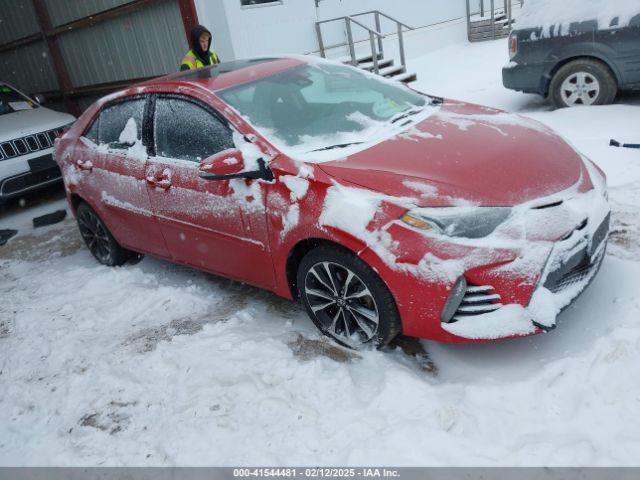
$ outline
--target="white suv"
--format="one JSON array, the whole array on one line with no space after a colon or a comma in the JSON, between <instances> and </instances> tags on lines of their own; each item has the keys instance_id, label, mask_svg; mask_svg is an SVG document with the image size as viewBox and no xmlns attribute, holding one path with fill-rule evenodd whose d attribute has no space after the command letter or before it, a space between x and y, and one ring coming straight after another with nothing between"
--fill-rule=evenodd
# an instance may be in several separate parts
<instances>
[{"instance_id":1,"label":"white suv","mask_svg":"<svg viewBox=\"0 0 640 480\"><path fill-rule=\"evenodd\" d=\"M42 107L38 102L22 93L10 85L0 82L0 205L8 199L61 180L61 173L52 156L54 140L65 128L76 120L73 116Z\"/></svg>"}]
</instances>

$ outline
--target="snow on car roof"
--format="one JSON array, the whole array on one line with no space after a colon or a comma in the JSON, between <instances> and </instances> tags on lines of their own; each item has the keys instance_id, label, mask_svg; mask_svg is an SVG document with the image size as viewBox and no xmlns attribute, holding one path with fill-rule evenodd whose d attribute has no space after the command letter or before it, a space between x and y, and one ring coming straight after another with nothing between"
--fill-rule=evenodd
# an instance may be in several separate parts
<instances>
[{"instance_id":1,"label":"snow on car roof","mask_svg":"<svg viewBox=\"0 0 640 480\"><path fill-rule=\"evenodd\" d=\"M573 22L597 21L599 29L607 29L615 26L622 27L628 26L630 22L635 16L640 15L640 3L636 0L565 0L561 1L555 0L527 0L516 19L516 28L521 29L542 27L544 32L549 32L551 27L558 25L562 26L562 34L569 34L568 26Z\"/></svg>"}]
</instances>

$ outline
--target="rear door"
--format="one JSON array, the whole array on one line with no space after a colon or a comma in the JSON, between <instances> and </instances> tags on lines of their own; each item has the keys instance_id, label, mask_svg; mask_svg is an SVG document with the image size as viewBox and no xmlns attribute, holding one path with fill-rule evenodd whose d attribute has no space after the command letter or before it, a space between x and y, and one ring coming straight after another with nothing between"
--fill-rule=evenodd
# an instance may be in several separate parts
<instances>
[{"instance_id":1,"label":"rear door","mask_svg":"<svg viewBox=\"0 0 640 480\"><path fill-rule=\"evenodd\" d=\"M96 210L115 237L123 246L138 251L164 257L169 255L157 221L154 217L146 187L146 172L147 152L142 140L142 133L148 99L143 96L115 103L104 108L82 139L74 155L76 176L80 182L83 194Z\"/></svg>"},{"instance_id":2,"label":"rear door","mask_svg":"<svg viewBox=\"0 0 640 480\"><path fill-rule=\"evenodd\" d=\"M244 179L215 181L201 179L198 174L198 166L201 161L224 150L234 147L233 133L225 119L207 105L189 97L168 95L156 97L154 120L155 156L149 159L146 175L151 203L173 258L183 263L261 286L270 287L273 283L273 269L266 238L266 216L262 199L252 199L252 209L243 208L246 204L243 194L249 187ZM253 224L263 228L252 228Z\"/></svg>"}]
</instances>

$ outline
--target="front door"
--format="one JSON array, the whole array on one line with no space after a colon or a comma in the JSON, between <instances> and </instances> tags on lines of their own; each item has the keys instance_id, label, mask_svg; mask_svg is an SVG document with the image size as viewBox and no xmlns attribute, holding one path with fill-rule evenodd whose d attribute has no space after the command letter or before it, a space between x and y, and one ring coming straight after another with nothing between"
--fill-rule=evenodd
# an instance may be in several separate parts
<instances>
[{"instance_id":1,"label":"front door","mask_svg":"<svg viewBox=\"0 0 640 480\"><path fill-rule=\"evenodd\" d=\"M144 113L147 100L144 96L135 99L119 102L104 108L78 146L75 154L76 162L74 166L82 191L82 195L91 203L114 236L125 247L137 251L164 257L170 256L157 222L154 217L146 187L145 177L147 157L145 148L142 144L142 132Z\"/></svg>"},{"instance_id":2,"label":"front door","mask_svg":"<svg viewBox=\"0 0 640 480\"><path fill-rule=\"evenodd\" d=\"M239 182L244 180L221 181L203 180L198 176L198 166L201 161L221 151L234 147L232 131L225 121L207 106L187 97L159 96L155 102L154 128L155 156L148 161L146 177L152 205L173 258L180 262L264 287L273 287L274 276L272 262L268 247L265 228L252 228L252 222L266 226L266 215L263 206L253 212L252 218L247 217Z\"/></svg>"}]
</instances>

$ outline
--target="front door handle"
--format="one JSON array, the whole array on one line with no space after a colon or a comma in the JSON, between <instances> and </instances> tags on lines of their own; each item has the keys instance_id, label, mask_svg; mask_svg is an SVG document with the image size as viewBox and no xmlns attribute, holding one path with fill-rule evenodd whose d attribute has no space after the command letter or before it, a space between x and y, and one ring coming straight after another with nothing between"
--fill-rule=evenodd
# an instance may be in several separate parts
<instances>
[{"instance_id":1,"label":"front door handle","mask_svg":"<svg viewBox=\"0 0 640 480\"><path fill-rule=\"evenodd\" d=\"M161 179L156 181L153 185L155 187L160 188L164 190L166 190L170 189L172 185L171 181L167 178L163 178Z\"/></svg>"},{"instance_id":2,"label":"front door handle","mask_svg":"<svg viewBox=\"0 0 640 480\"><path fill-rule=\"evenodd\" d=\"M169 171L165 170L158 178L154 173L147 173L146 180L149 185L154 188L159 188L165 190L171 189L172 184L171 179L171 175Z\"/></svg>"},{"instance_id":3,"label":"front door handle","mask_svg":"<svg viewBox=\"0 0 640 480\"><path fill-rule=\"evenodd\" d=\"M78 169L91 172L93 168L93 165L91 161L89 161L77 160L76 163L75 163Z\"/></svg>"}]
</instances>

